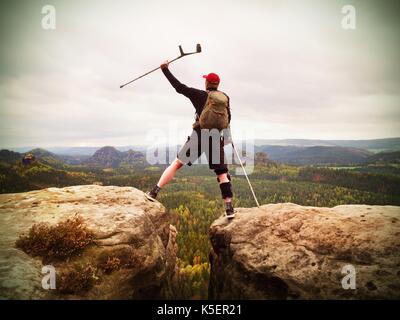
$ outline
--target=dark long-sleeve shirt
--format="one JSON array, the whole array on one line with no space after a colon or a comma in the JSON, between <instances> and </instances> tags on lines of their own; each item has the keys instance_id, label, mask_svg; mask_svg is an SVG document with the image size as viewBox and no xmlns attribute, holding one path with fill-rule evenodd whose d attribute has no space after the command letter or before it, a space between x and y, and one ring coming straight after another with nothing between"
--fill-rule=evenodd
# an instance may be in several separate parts
<instances>
[{"instance_id":1,"label":"dark long-sleeve shirt","mask_svg":"<svg viewBox=\"0 0 400 320\"><path fill-rule=\"evenodd\" d=\"M162 70L164 74L176 91L177 92L189 98L193 105L196 111L197 116L196 120L200 115L207 100L208 95L207 91L194 88L188 87L184 84L183 84L174 77L167 67ZM229 105L229 98L227 95L228 99L228 111L229 123L231 119L231 115Z\"/></svg>"}]
</instances>

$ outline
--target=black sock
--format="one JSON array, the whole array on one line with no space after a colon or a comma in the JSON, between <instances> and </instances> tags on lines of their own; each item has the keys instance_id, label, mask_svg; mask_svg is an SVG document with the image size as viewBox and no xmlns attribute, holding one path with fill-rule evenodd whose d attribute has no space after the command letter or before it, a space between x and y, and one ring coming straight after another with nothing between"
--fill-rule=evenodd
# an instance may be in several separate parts
<instances>
[{"instance_id":1,"label":"black sock","mask_svg":"<svg viewBox=\"0 0 400 320\"><path fill-rule=\"evenodd\" d=\"M155 194L156 196L158 193L161 189L162 188L158 187L158 185L155 185L152 190L151 192Z\"/></svg>"},{"instance_id":2,"label":"black sock","mask_svg":"<svg viewBox=\"0 0 400 320\"><path fill-rule=\"evenodd\" d=\"M226 211L229 211L233 212L234 210L233 206L231 201L229 202L225 202L225 205Z\"/></svg>"}]
</instances>

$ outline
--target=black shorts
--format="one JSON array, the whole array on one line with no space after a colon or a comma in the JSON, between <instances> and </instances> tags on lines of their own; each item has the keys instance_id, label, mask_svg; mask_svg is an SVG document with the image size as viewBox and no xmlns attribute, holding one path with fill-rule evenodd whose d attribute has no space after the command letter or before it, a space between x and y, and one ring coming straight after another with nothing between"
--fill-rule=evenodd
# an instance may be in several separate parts
<instances>
[{"instance_id":1,"label":"black shorts","mask_svg":"<svg viewBox=\"0 0 400 320\"><path fill-rule=\"evenodd\" d=\"M177 157L181 162L190 166L204 153L205 153L210 169L214 170L216 174L228 173L228 168L227 164L225 160L224 147L224 139L222 136L211 138L213 137L208 137L208 144L205 140L202 144L202 136L200 130L194 129L189 137L186 142L178 152Z\"/></svg>"}]
</instances>

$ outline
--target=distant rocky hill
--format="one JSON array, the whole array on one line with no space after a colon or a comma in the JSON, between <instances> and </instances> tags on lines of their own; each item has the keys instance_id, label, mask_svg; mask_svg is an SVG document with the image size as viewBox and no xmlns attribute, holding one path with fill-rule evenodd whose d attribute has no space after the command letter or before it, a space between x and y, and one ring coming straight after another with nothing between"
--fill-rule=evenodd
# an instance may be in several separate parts
<instances>
[{"instance_id":1,"label":"distant rocky hill","mask_svg":"<svg viewBox=\"0 0 400 320\"><path fill-rule=\"evenodd\" d=\"M10 165L13 165L22 161L24 155L33 154L36 160L38 160L43 164L48 165L54 168L64 168L66 161L61 157L44 149L36 148L24 153L20 153L7 150L0 150L0 162Z\"/></svg>"},{"instance_id":2,"label":"distant rocky hill","mask_svg":"<svg viewBox=\"0 0 400 320\"><path fill-rule=\"evenodd\" d=\"M209 289L209 298L214 299L400 299L400 206L343 205L332 208L312 207L305 207L289 203L263 205L259 208L239 208L235 218L230 222L223 216L213 223L210 229L210 236L214 252L210 253L211 277Z\"/></svg>"},{"instance_id":3,"label":"distant rocky hill","mask_svg":"<svg viewBox=\"0 0 400 320\"><path fill-rule=\"evenodd\" d=\"M127 164L140 163L144 163L145 161L145 155L141 152L132 150L128 150L128 151L123 152L123 157L121 163L122 165Z\"/></svg>"},{"instance_id":4,"label":"distant rocky hill","mask_svg":"<svg viewBox=\"0 0 400 320\"><path fill-rule=\"evenodd\" d=\"M58 156L55 154L44 149L40 148L36 148L25 153L30 153L34 154L37 158L44 158L48 157L49 158L53 158L57 160L59 160Z\"/></svg>"},{"instance_id":5,"label":"distant rocky hill","mask_svg":"<svg viewBox=\"0 0 400 320\"><path fill-rule=\"evenodd\" d=\"M11 165L21 161L25 154L33 154L40 163L56 168L65 168L65 165L86 165L98 167L117 167L120 165L125 165L141 163L145 163L145 155L141 152L132 150L122 151L117 150L115 147L107 146L96 150L92 156L82 155L67 155L57 154L41 148L35 148L24 153L20 153L4 149L0 151L0 163Z\"/></svg>"},{"instance_id":6,"label":"distant rocky hill","mask_svg":"<svg viewBox=\"0 0 400 320\"><path fill-rule=\"evenodd\" d=\"M93 166L114 168L124 164L144 163L145 159L144 154L140 152L136 151L130 150L123 152L119 151L115 148L110 146L106 146L96 151L93 156L89 158L84 162L86 165Z\"/></svg>"},{"instance_id":7,"label":"distant rocky hill","mask_svg":"<svg viewBox=\"0 0 400 320\"><path fill-rule=\"evenodd\" d=\"M124 154L113 147L109 146L106 146L96 151L90 158L86 160L85 164L92 166L111 167L118 167L121 162Z\"/></svg>"},{"instance_id":8,"label":"distant rocky hill","mask_svg":"<svg viewBox=\"0 0 400 320\"><path fill-rule=\"evenodd\" d=\"M61 169L65 167L65 162L63 158L53 153L41 148L37 148L29 151L24 154L33 154L36 158L38 160L42 163L50 166L56 168L61 168Z\"/></svg>"}]
</instances>

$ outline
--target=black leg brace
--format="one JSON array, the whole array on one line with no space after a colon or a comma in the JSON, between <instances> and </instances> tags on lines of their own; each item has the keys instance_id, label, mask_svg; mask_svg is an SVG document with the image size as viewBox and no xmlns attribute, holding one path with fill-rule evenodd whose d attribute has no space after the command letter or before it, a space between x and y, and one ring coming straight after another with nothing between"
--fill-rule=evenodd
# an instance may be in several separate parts
<instances>
[{"instance_id":1,"label":"black leg brace","mask_svg":"<svg viewBox=\"0 0 400 320\"><path fill-rule=\"evenodd\" d=\"M223 199L227 198L231 198L233 197L232 188L231 182L224 182L226 183L222 183L218 186L220 186L221 194Z\"/></svg>"}]
</instances>

